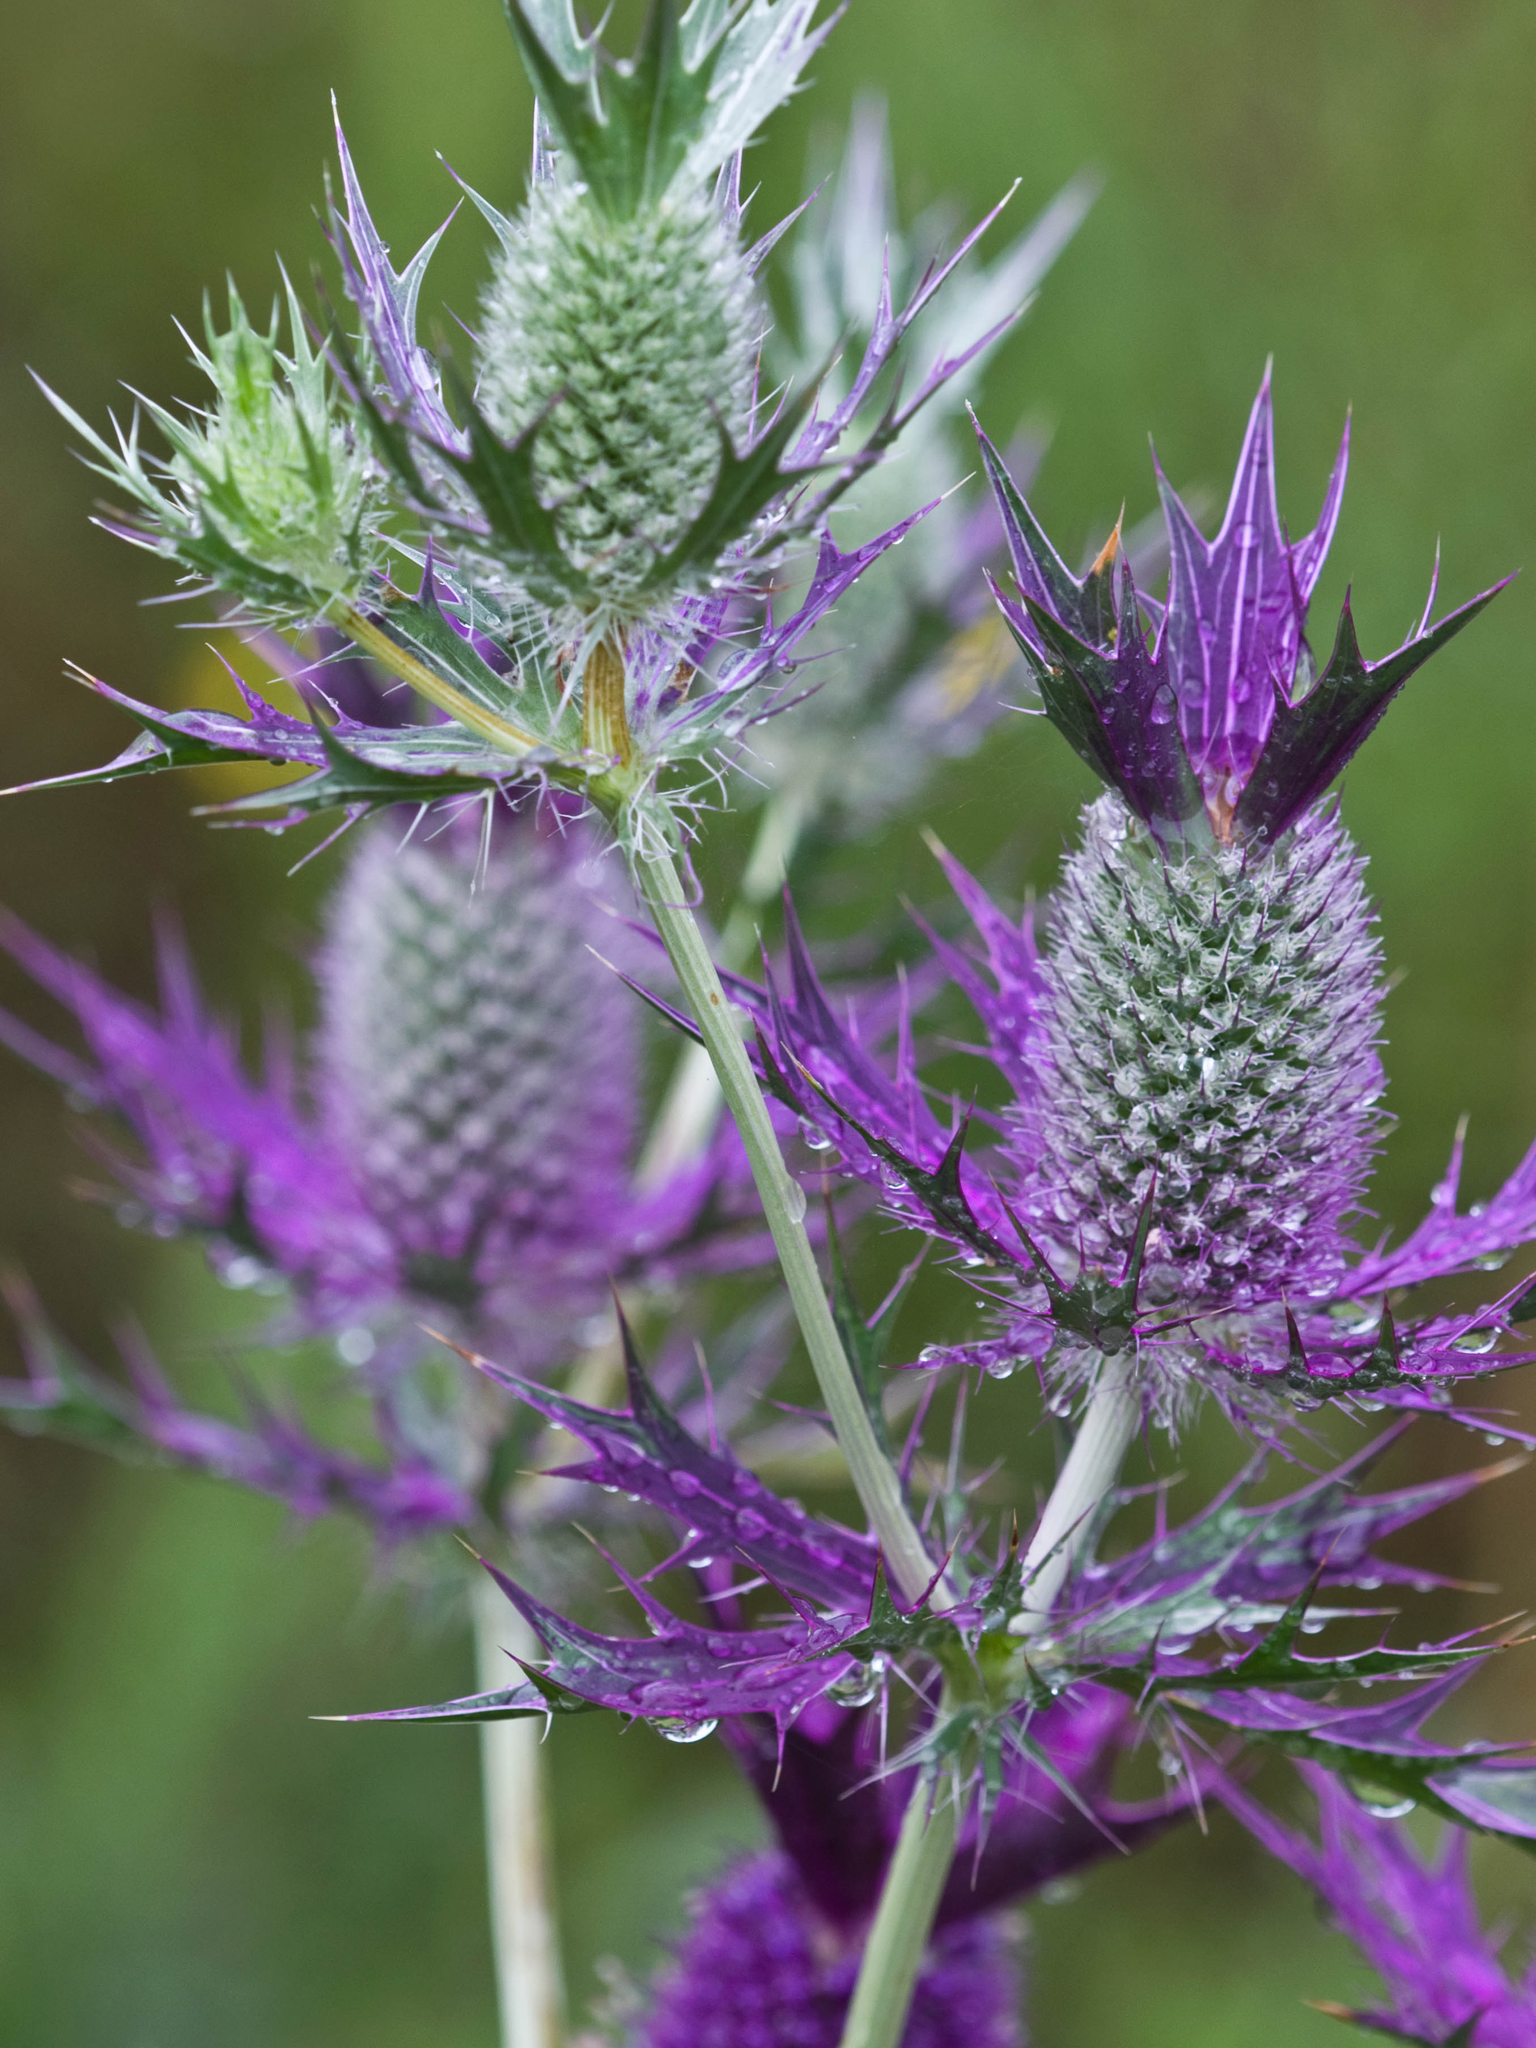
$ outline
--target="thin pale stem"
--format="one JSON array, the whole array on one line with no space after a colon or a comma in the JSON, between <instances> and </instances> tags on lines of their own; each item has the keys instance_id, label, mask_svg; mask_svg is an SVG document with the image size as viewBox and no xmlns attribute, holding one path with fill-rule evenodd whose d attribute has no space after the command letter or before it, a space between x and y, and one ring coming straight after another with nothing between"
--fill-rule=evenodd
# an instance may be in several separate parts
<instances>
[{"instance_id":1,"label":"thin pale stem","mask_svg":"<svg viewBox=\"0 0 1536 2048\"><path fill-rule=\"evenodd\" d=\"M834 1431L894 1585L905 1600L916 1602L934 1577L934 1567L907 1512L896 1473L880 1447L840 1339L805 1226L806 1196L785 1167L760 1088L743 1044L737 1012L727 1000L672 859L664 847L636 838L629 851L637 885L650 909L707 1048L726 1104L737 1123L800 1327Z\"/></svg>"},{"instance_id":2,"label":"thin pale stem","mask_svg":"<svg viewBox=\"0 0 1536 2048\"><path fill-rule=\"evenodd\" d=\"M959 1814L954 1800L930 1812L931 1786L920 1780L910 1801L863 1957L840 2048L899 2048L911 1998L954 1847ZM1026 1610L1010 1624L1013 1634L1033 1635L1043 1627L1091 1526L1095 1511L1116 1482L1123 1458L1138 1429L1141 1412L1133 1351L1104 1358L1085 1416L1024 1557Z\"/></svg>"},{"instance_id":3,"label":"thin pale stem","mask_svg":"<svg viewBox=\"0 0 1536 2048\"><path fill-rule=\"evenodd\" d=\"M637 1169L639 1185L654 1188L703 1155L713 1135L722 1101L718 1079L707 1048L690 1042L682 1049ZM761 907L782 883L807 818L805 806L785 792L775 791L764 806L756 837L741 878L738 895L721 936L718 949L721 961L729 968L740 968L750 957Z\"/></svg>"},{"instance_id":4,"label":"thin pale stem","mask_svg":"<svg viewBox=\"0 0 1536 2048\"><path fill-rule=\"evenodd\" d=\"M503 2048L559 2048L564 2032L564 1993L550 1881L541 1744L543 1724L535 1718L483 1723L481 1730L483 1788L492 1931ZM502 1689L516 1673L506 1653L533 1659L542 1653L529 1627L503 1597L487 1574L479 1573L472 1593L479 1683L484 1690Z\"/></svg>"},{"instance_id":5,"label":"thin pale stem","mask_svg":"<svg viewBox=\"0 0 1536 2048\"><path fill-rule=\"evenodd\" d=\"M1035 1635L1044 1625L1086 1539L1099 1506L1115 1483L1123 1460L1140 1424L1141 1412L1134 1351L1130 1348L1102 1360L1093 1392L1071 1448L1026 1551L1023 1566L1025 1610L1011 1624L1012 1634Z\"/></svg>"}]
</instances>

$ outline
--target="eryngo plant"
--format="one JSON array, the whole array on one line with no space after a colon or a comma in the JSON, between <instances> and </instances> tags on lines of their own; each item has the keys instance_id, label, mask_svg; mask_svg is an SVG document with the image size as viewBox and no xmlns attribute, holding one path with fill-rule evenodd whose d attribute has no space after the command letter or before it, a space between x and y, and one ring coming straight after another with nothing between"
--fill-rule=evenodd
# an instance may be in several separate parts
<instances>
[{"instance_id":1,"label":"eryngo plant","mask_svg":"<svg viewBox=\"0 0 1536 2048\"><path fill-rule=\"evenodd\" d=\"M284 293L291 352L279 348L279 309L275 304L266 333L254 328L231 282L227 329L217 329L209 301L204 304L205 349L189 341L193 361L212 387L211 402L182 416L150 400L140 400L170 449L169 458L149 458L140 448L138 414L111 446L44 384L45 393L91 449L90 466L134 501L126 523L113 524L122 536L175 564L203 590L218 590L235 599L254 617L286 622L318 616L359 599L389 561L389 509L376 464L335 384L325 357L311 342L303 309L285 275Z\"/></svg>"},{"instance_id":2,"label":"eryngo plant","mask_svg":"<svg viewBox=\"0 0 1536 2048\"><path fill-rule=\"evenodd\" d=\"M1001 607L1050 717L1106 783L1042 949L954 869L989 958L942 949L981 1013L1016 1098L988 1181L921 1090L907 1037L890 1074L828 1003L794 931L789 988L733 989L758 1026L761 1080L907 1221L960 1250L1000 1316L995 1340L920 1365L1042 1365L1053 1404L1082 1418L1047 1504L1027 1535L987 1514L964 1456L964 1398L947 1467L919 1466L923 1417L898 1447L879 1375L891 1317L858 1315L834 1244L831 1300L757 1079L672 858L702 777L792 691L786 675L836 601L912 527L908 516L844 551L828 518L994 330L945 348L908 403L887 395L895 350L946 274L927 265L897 310L883 281L857 368L779 403L749 377L762 247L742 243L738 152L794 84L820 33L804 0L658 0L633 58L613 64L561 0L511 0L511 22L542 103L528 207L513 221L478 200L499 242L472 390L415 333L427 248L396 273L338 133L345 212L333 225L353 312L325 325L332 385L311 345L211 347L218 406L150 478L132 435L92 448L141 506L141 538L261 619L339 629L442 715L431 725L311 693L306 721L247 694L247 719L130 705L143 736L93 780L256 755L313 772L236 808L288 821L411 805L420 838L442 798L476 799L489 836L569 825L568 793L615 825L737 1123L821 1391L871 1527L850 1529L782 1497L713 1424L691 1430L658 1395L625 1332L627 1405L607 1408L550 1384L492 1332L487 1399L565 1429L589 1456L557 1476L656 1512L677 1532L667 1558L618 1575L650 1633L611 1635L493 1570L537 1644L500 1688L390 1718L493 1723L608 1709L688 1743L729 1722L750 1764L849 1724L879 1744L875 1800L835 1802L868 1832L824 1860L791 1838L749 1910L828 1971L816 1994L839 1999L863 1941L841 2037L848 2048L895 2048L943 1956L924 1953L964 1869L995 1874L1058 1792L1052 1850L1127 1816L1071 1738L1104 1709L1157 1745L1183 1806L1209 1777L1202 1749L1267 1744L1470 1827L1531 1839L1533 1770L1519 1746L1456 1748L1428 1730L1455 1685L1506 1638L1309 1650L1302 1639L1363 1610L1318 1602L1395 1576L1380 1541L1486 1475L1378 1494L1359 1482L1391 1438L1276 1501L1229 1492L1118 1556L1107 1540L1123 1453L1146 1416L1171 1420L1193 1387L1212 1384L1273 1439L1284 1419L1265 1389L1412 1409L1514 1357L1495 1348L1532 1305L1524 1289L1469 1315L1406 1314L1388 1295L1531 1240L1530 1171L1473 1219L1448 1204L1397 1251L1358 1256L1347 1240L1378 1122L1377 959L1356 860L1325 791L1404 679L1483 599L1367 665L1346 617L1320 677L1305 648L1305 612L1337 510L1340 466L1316 533L1292 545L1274 508L1267 386L1260 395L1224 529L1208 544L1169 493L1172 581L1165 607L1139 595L1118 542L1073 576L985 445L1015 579ZM334 980L324 1068L367 1099L323 1128L324 1196L263 1221L245 1151L260 1142L270 1184L305 1185L305 1134L229 1084L194 1008L181 1041L21 941L97 1032L95 1066L25 1049L129 1110L152 1156L145 1183L168 1208L199 1194L202 1130L178 1067L219 1077L239 1133L214 1120L220 1231L365 1222L394 1291L489 1321L490 1263L537 1246L539 1280L595 1279L564 1239L593 1209L527 1151L524 1011L583 982L504 928L543 885L532 871L438 960L435 879L364 844L333 937L357 956ZM740 1918L731 1894L652 2013L657 2028L740 2027L708 1983ZM88 1409L78 1378L48 1365L18 1403L34 1419ZM516 985L517 1031L481 1031L479 973ZM982 1934L971 2026L1007 2029ZM570 1150L577 1178L612 1168L612 1116ZM664 1568L691 1568L701 1605L685 1617L654 1588ZM347 1296L350 1267L276 1260L318 1302L323 1273ZM488 1166L505 1153L537 1188L531 1216ZM806 542L801 603L775 610L773 584ZM311 1461L312 1489L364 1494L356 1472ZM157 1443L211 1442L160 1404ZM607 1094L573 1051L574 1114ZM100 1400L100 1433L136 1423Z\"/></svg>"}]
</instances>

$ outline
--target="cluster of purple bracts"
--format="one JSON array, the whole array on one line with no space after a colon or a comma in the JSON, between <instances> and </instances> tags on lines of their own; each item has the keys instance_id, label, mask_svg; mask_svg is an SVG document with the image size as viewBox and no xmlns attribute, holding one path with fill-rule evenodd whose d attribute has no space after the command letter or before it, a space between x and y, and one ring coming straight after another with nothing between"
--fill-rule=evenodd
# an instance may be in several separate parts
<instances>
[{"instance_id":1,"label":"cluster of purple bracts","mask_svg":"<svg viewBox=\"0 0 1536 2048\"><path fill-rule=\"evenodd\" d=\"M882 1698L898 1665L915 1687L917 1726L895 1766L923 1758L934 1696L924 1676L956 1660L992 1675L976 1713L959 1716L987 1750L979 1822L982 1860L992 1826L1004 1844L1012 1773L1055 1766L1041 1741L1059 1702L1085 1712L1108 1688L1135 1702L1140 1721L1191 1789L1199 1784L1204 1752L1234 1737L1309 1756L1474 1826L1521 1835L1536 1833L1528 1803L1536 1769L1523 1760L1524 1746L1448 1748L1423 1735L1423 1724L1502 1638L1311 1657L1297 1648L1301 1632L1372 1609L1316 1607L1318 1591L1435 1581L1380 1557L1377 1543L1505 1468L1369 1495L1357 1484L1404 1425L1288 1498L1256 1506L1243 1499L1263 1468L1257 1463L1188 1523L1170 1529L1161 1509L1151 1538L1111 1562L1084 1562L1028 1652L1010 1630L1022 1593L1017 1541L989 1559L972 1537L950 1555L963 1589L951 1605L904 1610L892 1599L873 1542L778 1497L722 1443L699 1444L654 1393L626 1330L627 1409L597 1409L477 1359L483 1373L586 1446L589 1458L557 1475L628 1495L680 1527L677 1544L643 1579L609 1560L651 1629L644 1638L604 1635L560 1615L492 1564L487 1568L544 1645L549 1659L500 1691L366 1718L466 1722L610 1709L691 1740L728 1716L761 1715L780 1755L801 1717L829 1700ZM655 1595L650 1580L686 1565L699 1575L710 1620L685 1621ZM788 1602L788 1612L743 1626L739 1601L765 1584ZM1320 1693L1359 1682L1388 1684L1387 1700L1361 1704Z\"/></svg>"}]
</instances>

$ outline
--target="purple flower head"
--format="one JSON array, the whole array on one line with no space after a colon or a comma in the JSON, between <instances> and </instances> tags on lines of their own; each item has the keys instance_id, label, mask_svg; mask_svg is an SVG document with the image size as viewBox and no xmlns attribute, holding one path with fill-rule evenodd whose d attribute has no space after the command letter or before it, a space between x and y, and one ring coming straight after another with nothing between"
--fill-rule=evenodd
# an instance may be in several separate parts
<instances>
[{"instance_id":1,"label":"purple flower head","mask_svg":"<svg viewBox=\"0 0 1536 2048\"><path fill-rule=\"evenodd\" d=\"M1062 1403L1091 1383L1101 1357L1134 1346L1150 1411L1172 1424L1202 1387L1268 1433L1277 1426L1276 1393L1303 1408L1331 1398L1450 1412L1460 1386L1531 1357L1513 1327L1536 1314L1536 1293L1519 1285L1488 1307L1423 1313L1393 1291L1499 1262L1536 1236L1536 1174L1529 1158L1485 1208L1456 1214L1456 1160L1427 1220L1401 1247L1361 1253L1352 1241L1381 1124L1380 967L1359 861L1331 805L1304 814L1261 861L1216 839L1171 862L1118 793L1092 802L1040 946L1030 914L1016 922L941 850L942 861L981 942L977 950L931 934L937 955L984 1025L985 1051L1012 1098L995 1121L936 1105L923 1087L906 1025L891 1065L829 1001L791 919L789 978L736 989L759 1023L759 1063L771 1088L902 1221L951 1244L998 1325L998 1335L956 1351L929 1351L919 1363L967 1362L1001 1374L1033 1363Z\"/></svg>"},{"instance_id":2,"label":"purple flower head","mask_svg":"<svg viewBox=\"0 0 1536 2048\"><path fill-rule=\"evenodd\" d=\"M5 1042L133 1129L141 1157L107 1154L129 1193L160 1230L204 1232L226 1277L242 1285L270 1272L292 1285L309 1323L324 1328L449 1308L496 1332L520 1362L541 1366L568 1355L579 1323L603 1307L610 1276L661 1274L688 1251L729 1146L651 1189L631 1177L638 1085L637 1007L597 951L624 951L627 935L604 893L591 832L549 807L493 821L429 819L401 846L386 825L361 838L332 897L316 966L322 1017L306 1072L297 1075L279 1047L259 1083L246 1076L229 1030L208 1016L180 948L162 944L163 1011L157 1018L10 920L2 939L17 961L77 1015L92 1056L84 1061L0 1016Z\"/></svg>"},{"instance_id":3,"label":"purple flower head","mask_svg":"<svg viewBox=\"0 0 1536 2048\"><path fill-rule=\"evenodd\" d=\"M1169 535L1171 570L1165 607L1140 594L1113 540L1085 577L1074 577L1058 555L983 434L982 454L1003 515L1018 597L996 589L997 602L1037 678L1048 714L1073 747L1165 848L1214 836L1220 843L1276 843L1344 768L1409 676L1481 610L1500 584L1430 626L1437 575L1416 633L1396 652L1372 664L1362 659L1346 597L1331 657L1319 677L1306 638L1306 611L1333 536L1347 468L1347 427L1316 528L1298 542L1287 540L1276 502L1270 377L1267 369L1249 421L1224 522L1208 543L1159 469L1159 486Z\"/></svg>"},{"instance_id":4,"label":"purple flower head","mask_svg":"<svg viewBox=\"0 0 1536 2048\"><path fill-rule=\"evenodd\" d=\"M327 1504L354 1507L388 1537L475 1520L478 1493L493 1523L504 1511L496 1447L506 1432L506 1404L476 1382L443 1385L423 1370L423 1322L489 1338L522 1368L543 1374L572 1362L606 1314L611 1281L653 1285L683 1274L754 1264L767 1249L733 1132L653 1180L633 1168L639 1086L638 1006L597 949L623 956L633 937L609 896L590 829L551 801L538 812L422 819L403 845L385 824L363 831L332 895L316 964L321 1021L303 1062L270 1033L265 1075L251 1078L231 1030L209 1016L180 946L162 942L160 1014L123 997L13 920L0 925L0 944L77 1017L89 1049L82 1059L0 1012L0 1039L130 1131L126 1149L93 1127L87 1137L127 1196L118 1213L167 1235L198 1233L227 1284L290 1295L277 1335L329 1334L345 1367L357 1368L386 1472L325 1449L288 1413L247 1397L241 1425L186 1410L146 1360L131 1360L131 1392L97 1374L44 1372L0 1402L17 1426L73 1431L87 1413L98 1439L122 1450L131 1435L169 1458L281 1497L304 1516ZM336 682L328 664L313 687Z\"/></svg>"},{"instance_id":5,"label":"purple flower head","mask_svg":"<svg viewBox=\"0 0 1536 2048\"><path fill-rule=\"evenodd\" d=\"M1325 1771L1303 1764L1300 1771L1316 1797L1322 1832L1317 1844L1286 1827L1244 1791L1227 1784L1220 1795L1266 1849L1290 1866L1313 1888L1329 1916L1381 1978L1391 2009L1356 2011L1328 2004L1324 2010L1400 2040L1447 2048L1523 2048L1536 2037L1536 1964L1513 1978L1499 1957L1503 1942L1483 1930L1470 1881L1465 1836L1451 1829L1436 1860L1427 1860L1395 1818L1365 1806Z\"/></svg>"},{"instance_id":6,"label":"purple flower head","mask_svg":"<svg viewBox=\"0 0 1536 2048\"><path fill-rule=\"evenodd\" d=\"M648 2011L628 2039L633 2048L838 2048L858 1969L861 1944L838 1939L817 1910L789 1858L771 1850L743 1860L692 1898L688 1930L652 1985ZM939 1933L920 1972L902 2040L903 2048L1021 2048L1020 1978L1010 1929L981 1919Z\"/></svg>"}]
</instances>

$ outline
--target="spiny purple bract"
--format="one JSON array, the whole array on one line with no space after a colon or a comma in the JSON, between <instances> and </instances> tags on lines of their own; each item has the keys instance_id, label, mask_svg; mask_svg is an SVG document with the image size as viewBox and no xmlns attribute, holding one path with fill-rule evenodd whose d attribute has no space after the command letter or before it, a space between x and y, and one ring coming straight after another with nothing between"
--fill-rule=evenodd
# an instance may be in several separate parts
<instances>
[{"instance_id":1,"label":"spiny purple bract","mask_svg":"<svg viewBox=\"0 0 1536 2048\"><path fill-rule=\"evenodd\" d=\"M1457 1380L1520 1361L1499 1342L1536 1309L1536 1293L1518 1289L1486 1311L1399 1322L1368 1298L1501 1257L1536 1235L1536 1153L1482 1213L1454 1216L1454 1169L1431 1220L1401 1250L1361 1256L1351 1239L1382 1124L1380 958L1360 860L1325 792L1410 674L1489 601L1487 591L1377 664L1361 660L1346 603L1330 664L1317 677L1305 640L1306 609L1336 522L1345 466L1341 451L1316 531L1291 544L1278 521L1268 374L1251 415L1223 528L1208 543L1164 484L1172 566L1167 606L1140 595L1115 541L1082 578L1068 571L987 442L982 445L1010 547L1017 595L995 592L1054 723L1104 782L1037 942L1031 917L1015 924L950 860L944 863L985 947L984 960L934 935L939 956L982 1017L991 1057L1014 1094L1000 1144L982 1168L965 1159L967 1118L937 1116L919 1081L907 1034L891 1075L830 1008L793 928L790 987L745 994L764 1032L760 1058L769 1086L902 1216L956 1244L994 1306L1011 1298L998 1338L918 1361L964 1360L1000 1372L1034 1360L1063 1404L1092 1383L1102 1357L1134 1345L1151 1413L1174 1422L1198 1385L1216 1386L1230 1405L1275 1419L1256 1387L1278 1383L1302 1406L1338 1394L1406 1407L1437 1406Z\"/></svg>"},{"instance_id":2,"label":"spiny purple bract","mask_svg":"<svg viewBox=\"0 0 1536 2048\"><path fill-rule=\"evenodd\" d=\"M1324 2009L1398 2039L1431 2044L1431 2048L1527 2048L1536 2037L1536 1963L1513 1978L1499 1958L1502 1937L1484 1932L1469 1875L1466 1836L1451 1828L1433 1862L1421 1854L1395 1819L1371 1812L1320 1767L1300 1766L1318 1802L1321 1838L1317 1844L1289 1829L1245 1793L1229 1785L1222 1796L1267 1850L1285 1862L1313 1888L1328 1915L1381 1978L1390 1998L1390 2011L1354 2012L1330 2005Z\"/></svg>"},{"instance_id":3,"label":"spiny purple bract","mask_svg":"<svg viewBox=\"0 0 1536 2048\"><path fill-rule=\"evenodd\" d=\"M817 1913L785 1854L769 1852L748 1859L693 1899L690 1927L656 1986L653 2008L633 2036L633 2048L838 2048L863 1944L846 1941ZM1008 1931L992 1919L953 1926L936 1937L919 1977L901 2048L1021 2048L1019 1976Z\"/></svg>"},{"instance_id":4,"label":"spiny purple bract","mask_svg":"<svg viewBox=\"0 0 1536 2048\"><path fill-rule=\"evenodd\" d=\"M1083 579L1069 572L983 435L983 456L1002 512L1019 598L997 589L998 603L1040 685L1047 713L1086 763L1119 794L1163 846L1252 840L1274 844L1346 765L1408 677L1490 601L1491 589L1429 627L1437 577L1416 633L1392 655L1372 664L1361 658L1346 598L1331 659L1318 676L1306 639L1306 613L1338 519L1347 462L1347 430L1315 531L1293 544L1286 539L1276 504L1270 383L1267 370L1250 418L1223 526L1209 543L1160 473L1159 482L1170 538L1171 572L1166 607L1138 593L1115 537Z\"/></svg>"}]
</instances>

